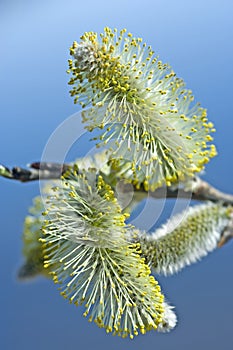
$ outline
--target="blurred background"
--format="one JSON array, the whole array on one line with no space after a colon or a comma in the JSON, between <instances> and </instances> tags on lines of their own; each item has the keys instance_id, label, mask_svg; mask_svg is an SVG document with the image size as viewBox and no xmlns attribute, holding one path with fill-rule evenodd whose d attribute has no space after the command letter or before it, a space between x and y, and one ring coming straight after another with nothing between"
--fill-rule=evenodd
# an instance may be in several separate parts
<instances>
[{"instance_id":1,"label":"blurred background","mask_svg":"<svg viewBox=\"0 0 233 350\"><path fill-rule=\"evenodd\" d=\"M170 63L176 73L186 81L187 87L193 90L196 100L208 109L209 119L214 122L217 130L215 140L219 154L207 167L203 177L223 191L233 192L232 185L233 170L232 163L232 100L233 52L232 41L233 23L232 19L233 5L232 0L198 0L194 1L176 0L131 0L127 1L61 0L0 0L0 76L1 82L0 107L1 113L0 162L8 166L23 165L40 159L47 140L60 123L78 110L69 96L68 77L66 73L70 45L86 31L102 32L104 26L127 29L151 45L162 61ZM173 277L159 278L164 292L177 311L179 320L178 326L170 334L159 334L152 331L133 340L112 337L83 318L81 310L63 300L52 282L41 278L25 283L17 282L17 270L23 259L21 255L22 244L21 239L23 221L33 197L39 193L39 183L22 184L0 178L1 212L0 275L1 279L0 308L0 348L6 350L44 350L83 349L129 349L156 348L160 350L179 349L200 350L208 348L230 350L233 343L233 292L232 243L213 253L199 263L190 267ZM89 147L88 136L84 136L81 143L74 145L67 158L84 156Z\"/></svg>"}]
</instances>

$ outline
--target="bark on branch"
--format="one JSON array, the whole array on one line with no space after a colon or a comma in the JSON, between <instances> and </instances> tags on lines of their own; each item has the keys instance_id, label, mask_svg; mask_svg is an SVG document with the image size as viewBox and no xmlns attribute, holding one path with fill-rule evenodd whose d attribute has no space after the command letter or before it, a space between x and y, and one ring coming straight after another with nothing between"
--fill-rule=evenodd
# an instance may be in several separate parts
<instances>
[{"instance_id":1,"label":"bark on branch","mask_svg":"<svg viewBox=\"0 0 233 350\"><path fill-rule=\"evenodd\" d=\"M68 169L68 165L66 164L53 163L45 162L36 162L29 165L29 169L27 169L19 167L14 167L11 169L0 164L0 175L6 178L19 181L22 182L28 182L40 180L50 180L59 179L64 172Z\"/></svg>"}]
</instances>

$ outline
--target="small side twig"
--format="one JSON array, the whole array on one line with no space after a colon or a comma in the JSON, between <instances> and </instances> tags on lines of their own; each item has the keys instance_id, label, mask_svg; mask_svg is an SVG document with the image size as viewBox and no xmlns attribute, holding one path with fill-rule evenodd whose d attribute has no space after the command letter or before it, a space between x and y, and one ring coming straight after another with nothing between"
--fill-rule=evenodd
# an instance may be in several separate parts
<instances>
[{"instance_id":1,"label":"small side twig","mask_svg":"<svg viewBox=\"0 0 233 350\"><path fill-rule=\"evenodd\" d=\"M218 243L218 247L221 248L223 246L229 241L233 238L233 211L231 214L231 219L228 224L227 226L222 233L221 237Z\"/></svg>"},{"instance_id":2,"label":"small side twig","mask_svg":"<svg viewBox=\"0 0 233 350\"><path fill-rule=\"evenodd\" d=\"M233 205L233 195L222 192L217 189L211 185L207 182L203 180L196 176L193 180L193 190L186 190L185 188L181 188L173 190L170 188L166 188L166 198L176 198L189 199L201 201L223 202L223 204L228 205ZM150 193L150 197L155 198L164 198L164 189L160 188Z\"/></svg>"}]
</instances>

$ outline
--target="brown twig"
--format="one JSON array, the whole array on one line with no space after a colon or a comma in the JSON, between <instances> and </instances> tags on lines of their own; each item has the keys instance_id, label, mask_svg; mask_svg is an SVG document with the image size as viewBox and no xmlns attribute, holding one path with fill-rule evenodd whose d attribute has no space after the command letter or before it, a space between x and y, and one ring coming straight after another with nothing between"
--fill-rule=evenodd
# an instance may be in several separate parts
<instances>
[{"instance_id":1,"label":"brown twig","mask_svg":"<svg viewBox=\"0 0 233 350\"><path fill-rule=\"evenodd\" d=\"M228 205L233 205L233 195L222 192L215 188L207 182L203 180L198 177L193 179L193 190L188 190L181 188L173 190L169 188L166 189L166 198L176 198L189 199L201 201L223 202L223 204ZM160 188L150 193L150 197L155 198L164 198L164 189Z\"/></svg>"}]
</instances>

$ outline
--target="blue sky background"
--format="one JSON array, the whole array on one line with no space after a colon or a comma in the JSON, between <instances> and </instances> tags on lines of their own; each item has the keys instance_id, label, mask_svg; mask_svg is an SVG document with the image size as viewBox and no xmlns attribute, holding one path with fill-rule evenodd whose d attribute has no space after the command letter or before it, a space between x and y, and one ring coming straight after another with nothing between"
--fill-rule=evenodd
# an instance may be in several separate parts
<instances>
[{"instance_id":1,"label":"blue sky background","mask_svg":"<svg viewBox=\"0 0 233 350\"><path fill-rule=\"evenodd\" d=\"M17 165L23 166L29 162L39 160L47 140L56 127L66 118L78 110L69 96L67 69L68 49L73 40L78 40L82 32L91 30L101 32L106 25L119 28L126 27L135 35L143 38L160 56L163 61L170 63L178 76L182 77L193 91L197 100L208 109L209 119L215 123L217 130L215 139L219 154L207 167L205 178L219 188L232 193L233 170L232 165L232 86L233 54L232 41L233 23L232 19L233 5L231 0L212 1L154 0L107 1L41 0L0 0L0 75L1 79L0 112L1 124L0 135L0 162L10 166ZM232 350L233 338L233 294L232 243L173 277L159 279L168 298L176 307L179 319L179 326L169 334L150 332L131 341L107 335L81 316L81 311L62 299L51 281L37 279L32 283L18 284L15 275L21 261L21 234L23 221L32 198L39 193L38 184L20 184L0 179L1 212L0 275L1 279L0 306L0 348L6 350L36 350L88 349L135 350L145 348L191 350L197 349ZM87 139L83 139L82 146L75 149L75 156L82 156L88 147Z\"/></svg>"}]
</instances>

